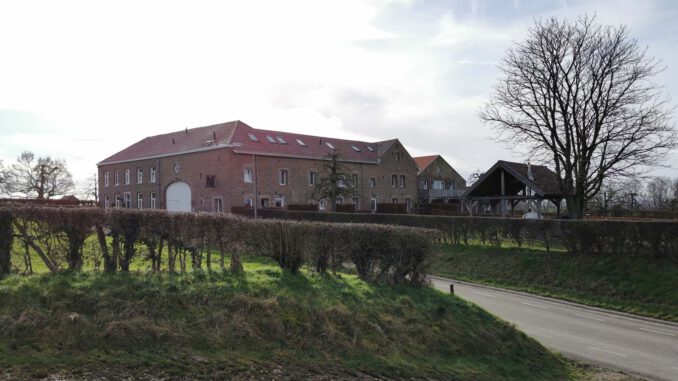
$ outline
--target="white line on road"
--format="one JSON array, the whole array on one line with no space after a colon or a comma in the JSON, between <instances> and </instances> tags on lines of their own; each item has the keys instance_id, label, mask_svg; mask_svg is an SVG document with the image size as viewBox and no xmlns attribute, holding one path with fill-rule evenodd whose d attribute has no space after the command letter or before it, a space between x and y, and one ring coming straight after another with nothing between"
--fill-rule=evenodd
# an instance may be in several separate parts
<instances>
[{"instance_id":1,"label":"white line on road","mask_svg":"<svg viewBox=\"0 0 678 381\"><path fill-rule=\"evenodd\" d=\"M538 308L543 309L548 309L548 308L535 304L530 303L526 302L521 302L521 304L522 304Z\"/></svg>"},{"instance_id":2,"label":"white line on road","mask_svg":"<svg viewBox=\"0 0 678 381\"><path fill-rule=\"evenodd\" d=\"M664 335L671 336L675 337L676 335L675 334L658 331L650 329L644 328L641 327L640 330L651 332Z\"/></svg>"},{"instance_id":3,"label":"white line on road","mask_svg":"<svg viewBox=\"0 0 678 381\"><path fill-rule=\"evenodd\" d=\"M604 322L607 320L603 319L597 318L589 316L578 314L574 314L577 316L585 318L602 322Z\"/></svg>"},{"instance_id":4,"label":"white line on road","mask_svg":"<svg viewBox=\"0 0 678 381\"><path fill-rule=\"evenodd\" d=\"M590 347L587 348L594 350L603 352L612 354L623 357L628 357L626 354L610 351L595 347L588 346Z\"/></svg>"},{"instance_id":5,"label":"white line on road","mask_svg":"<svg viewBox=\"0 0 678 381\"><path fill-rule=\"evenodd\" d=\"M495 295L494 295L486 293L476 291L473 293L489 297L494 298L497 296Z\"/></svg>"}]
</instances>

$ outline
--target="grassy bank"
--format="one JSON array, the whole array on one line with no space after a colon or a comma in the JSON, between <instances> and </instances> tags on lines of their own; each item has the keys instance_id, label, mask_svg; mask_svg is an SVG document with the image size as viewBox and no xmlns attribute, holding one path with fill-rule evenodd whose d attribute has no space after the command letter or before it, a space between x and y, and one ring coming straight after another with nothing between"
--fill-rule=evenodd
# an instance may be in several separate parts
<instances>
[{"instance_id":1,"label":"grassy bank","mask_svg":"<svg viewBox=\"0 0 678 381\"><path fill-rule=\"evenodd\" d=\"M431 268L432 273L446 277L509 288L605 308L674 321L678 320L678 265L675 261L637 256L591 256L573 255L563 252L547 252L543 250L504 248L485 246L443 245Z\"/></svg>"},{"instance_id":2,"label":"grassy bank","mask_svg":"<svg viewBox=\"0 0 678 381\"><path fill-rule=\"evenodd\" d=\"M389 378L414 378L493 380L530 380L587 378L589 373L564 362L506 323L455 297L429 289L369 285L349 275L322 277L307 272L293 276L264 260L247 261L245 276L234 276L227 272L196 272L174 276L144 273L105 275L91 273L40 275L28 277L13 276L0 281L0 367L11 378L40 378L54 374L64 374L87 379L103 375L142 378L272 378L306 378L321 375L331 378L379 376Z\"/></svg>"}]
</instances>

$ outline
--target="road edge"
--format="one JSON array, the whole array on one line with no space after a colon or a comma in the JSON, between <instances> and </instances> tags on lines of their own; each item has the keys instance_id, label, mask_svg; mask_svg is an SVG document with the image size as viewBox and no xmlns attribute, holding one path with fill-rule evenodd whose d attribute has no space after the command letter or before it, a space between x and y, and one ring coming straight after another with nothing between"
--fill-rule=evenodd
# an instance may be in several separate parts
<instances>
[{"instance_id":1,"label":"road edge","mask_svg":"<svg viewBox=\"0 0 678 381\"><path fill-rule=\"evenodd\" d=\"M593 306L586 305L555 298L519 291L481 284L433 275L427 275L427 278L431 278L443 281L476 287L517 295L536 298L542 300L558 304L562 304L587 310L606 313L623 317L637 319L656 324L661 325L669 326L674 328L678 328L678 323L629 313L620 311L611 310Z\"/></svg>"}]
</instances>

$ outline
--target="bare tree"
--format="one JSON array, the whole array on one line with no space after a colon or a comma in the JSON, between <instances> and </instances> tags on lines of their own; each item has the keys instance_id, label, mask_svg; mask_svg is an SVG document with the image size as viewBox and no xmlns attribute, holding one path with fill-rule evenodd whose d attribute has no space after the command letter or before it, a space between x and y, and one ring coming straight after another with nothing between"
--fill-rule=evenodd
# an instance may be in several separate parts
<instances>
[{"instance_id":1,"label":"bare tree","mask_svg":"<svg viewBox=\"0 0 678 381\"><path fill-rule=\"evenodd\" d=\"M584 16L573 22L561 21L555 18L535 22L526 39L509 50L501 66L503 76L494 88L493 96L480 112L481 118L499 132L499 139L516 147L523 147L531 157L554 166L561 186L566 196L568 211L573 218L581 218L589 200L600 191L605 179L638 174L642 168L660 163L668 151L676 146L676 133L669 121L674 109L669 106L669 99L651 79L662 69L657 60L647 55L647 49L639 47L637 41L630 38L627 26L603 26L596 24L594 17Z\"/></svg>"},{"instance_id":2,"label":"bare tree","mask_svg":"<svg viewBox=\"0 0 678 381\"><path fill-rule=\"evenodd\" d=\"M477 169L471 173L468 179L469 186L470 186L482 177L485 174L479 169Z\"/></svg>"},{"instance_id":3,"label":"bare tree","mask_svg":"<svg viewBox=\"0 0 678 381\"><path fill-rule=\"evenodd\" d=\"M48 157L40 157L36 159L33 153L26 151L19 156L16 163L12 165L7 174L7 188L10 193L19 193L29 197L35 197L38 199L49 199L58 195L64 195L73 189L74 185L71 174L68 170L65 161Z\"/></svg>"},{"instance_id":4,"label":"bare tree","mask_svg":"<svg viewBox=\"0 0 678 381\"><path fill-rule=\"evenodd\" d=\"M337 199L341 197L345 197L353 194L354 190L353 185L349 183L347 174L343 170L340 155L334 152L327 156L316 183L313 193L313 197L317 200L326 200L330 202L330 210L336 213L337 207Z\"/></svg>"},{"instance_id":5,"label":"bare tree","mask_svg":"<svg viewBox=\"0 0 678 381\"><path fill-rule=\"evenodd\" d=\"M664 177L655 177L646 185L647 199L647 207L653 210L661 210L669 208L671 199L671 179Z\"/></svg>"},{"instance_id":6,"label":"bare tree","mask_svg":"<svg viewBox=\"0 0 678 381\"><path fill-rule=\"evenodd\" d=\"M7 192L7 186L8 170L5 168L2 160L0 160L0 195L6 194Z\"/></svg>"}]
</instances>

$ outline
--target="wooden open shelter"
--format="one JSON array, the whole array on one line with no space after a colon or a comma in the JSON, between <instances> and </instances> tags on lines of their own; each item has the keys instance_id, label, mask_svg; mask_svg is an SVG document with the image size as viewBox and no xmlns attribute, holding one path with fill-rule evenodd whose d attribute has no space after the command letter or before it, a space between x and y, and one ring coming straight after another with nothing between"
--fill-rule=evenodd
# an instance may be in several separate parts
<instances>
[{"instance_id":1,"label":"wooden open shelter","mask_svg":"<svg viewBox=\"0 0 678 381\"><path fill-rule=\"evenodd\" d=\"M512 214L516 205L521 202L534 203L536 211L541 213L542 200L547 200L555 204L557 217L560 217L562 200L566 198L555 173L545 166L534 165L504 161L500 160L489 169L474 183L467 190L463 196L462 208L471 215L479 214L481 207L484 212L488 206L492 215L498 215L505 217Z\"/></svg>"}]
</instances>

